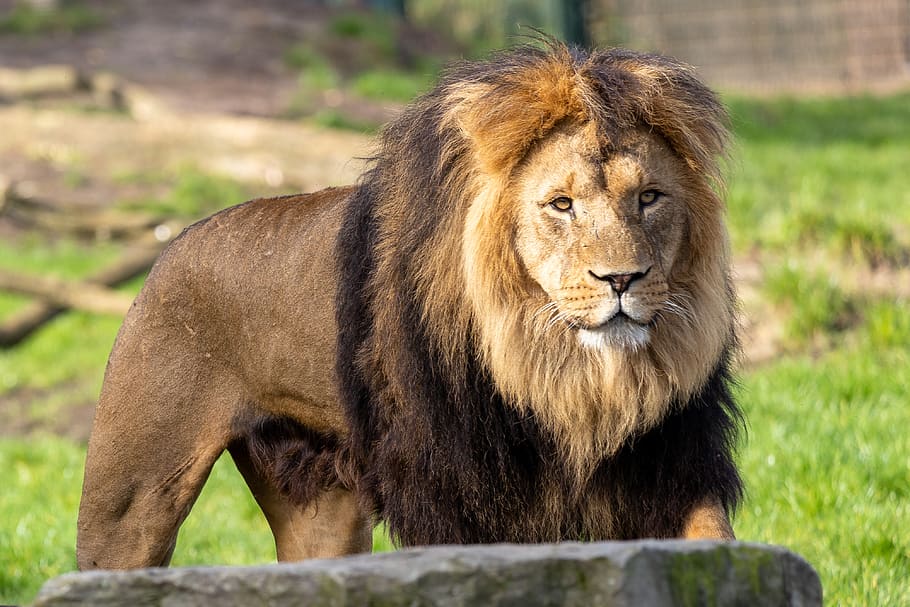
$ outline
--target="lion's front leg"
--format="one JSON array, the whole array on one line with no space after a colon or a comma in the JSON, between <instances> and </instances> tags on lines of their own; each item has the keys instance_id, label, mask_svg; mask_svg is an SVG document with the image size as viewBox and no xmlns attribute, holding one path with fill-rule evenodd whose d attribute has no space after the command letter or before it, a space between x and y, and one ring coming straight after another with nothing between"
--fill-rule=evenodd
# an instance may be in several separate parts
<instances>
[{"instance_id":1,"label":"lion's front leg","mask_svg":"<svg viewBox=\"0 0 910 607\"><path fill-rule=\"evenodd\" d=\"M695 506L686 516L683 528L682 538L689 539L735 540L735 535L727 515L720 501L710 496Z\"/></svg>"},{"instance_id":2,"label":"lion's front leg","mask_svg":"<svg viewBox=\"0 0 910 607\"><path fill-rule=\"evenodd\" d=\"M120 569L167 565L172 555L179 528L199 494L212 467L230 440L232 412L229 405L238 401L239 386L212 365L205 366L199 361L211 361L163 331L127 320L110 361L96 414L86 460L84 483L78 518L77 561L79 569Z\"/></svg>"},{"instance_id":3,"label":"lion's front leg","mask_svg":"<svg viewBox=\"0 0 910 607\"><path fill-rule=\"evenodd\" d=\"M156 426L149 416L117 421L102 416L95 426L87 457L83 494L79 512L77 542L77 562L80 569L121 569L167 565L174 550L178 529L190 510L228 438L226 429L209 426L174 423Z\"/></svg>"}]
</instances>

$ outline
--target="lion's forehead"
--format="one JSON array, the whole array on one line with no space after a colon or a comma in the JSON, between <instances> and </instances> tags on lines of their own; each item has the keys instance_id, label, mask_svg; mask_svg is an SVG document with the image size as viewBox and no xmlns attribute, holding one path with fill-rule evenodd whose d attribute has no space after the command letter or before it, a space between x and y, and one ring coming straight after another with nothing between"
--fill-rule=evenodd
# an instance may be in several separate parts
<instances>
[{"instance_id":1,"label":"lion's forehead","mask_svg":"<svg viewBox=\"0 0 910 607\"><path fill-rule=\"evenodd\" d=\"M623 195L649 181L675 181L679 179L680 162L660 135L635 129L614 144L606 143L586 128L577 126L575 130L557 132L548 137L530 154L518 175L518 184L525 196L538 196L550 194L564 194L579 197L594 198L604 193L614 196Z\"/></svg>"}]
</instances>

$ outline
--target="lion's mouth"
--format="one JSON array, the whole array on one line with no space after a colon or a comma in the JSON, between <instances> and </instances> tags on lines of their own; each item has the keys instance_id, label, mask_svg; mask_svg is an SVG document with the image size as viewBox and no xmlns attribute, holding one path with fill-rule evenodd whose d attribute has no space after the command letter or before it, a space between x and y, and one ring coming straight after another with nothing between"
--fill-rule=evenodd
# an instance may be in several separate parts
<instances>
[{"instance_id":1,"label":"lion's mouth","mask_svg":"<svg viewBox=\"0 0 910 607\"><path fill-rule=\"evenodd\" d=\"M620 310L607 320L599 325L586 327L582 325L577 326L579 342L585 347L596 349L611 348L638 349L647 344L650 338L650 324L637 321L624 312Z\"/></svg>"},{"instance_id":2,"label":"lion's mouth","mask_svg":"<svg viewBox=\"0 0 910 607\"><path fill-rule=\"evenodd\" d=\"M597 331L608 330L612 327L622 327L626 325L631 325L647 327L652 323L636 319L621 308L608 318L598 324L589 324L575 321L575 328L581 330Z\"/></svg>"}]
</instances>

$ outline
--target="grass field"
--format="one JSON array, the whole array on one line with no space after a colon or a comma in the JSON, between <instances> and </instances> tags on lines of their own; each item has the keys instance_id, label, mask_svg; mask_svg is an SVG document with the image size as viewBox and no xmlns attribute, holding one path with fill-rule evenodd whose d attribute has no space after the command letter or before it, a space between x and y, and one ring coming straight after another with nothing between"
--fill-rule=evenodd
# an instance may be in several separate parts
<instances>
[{"instance_id":1,"label":"grass field","mask_svg":"<svg viewBox=\"0 0 910 607\"><path fill-rule=\"evenodd\" d=\"M910 587L905 578L910 569L910 397L910 305L905 287L867 289L863 277L897 275L910 259L910 95L888 97L817 100L731 101L739 143L731 166L730 221L736 254L758 260L764 272L759 291L769 312L782 317L785 338L772 362L747 368L738 393L750 427L739 457L749 492L734 524L741 539L782 544L804 555L821 573L827 605L910 605ZM0 440L0 602L28 602L46 578L74 569L73 545L84 445L53 436L42 434ZM0 352L0 399L33 392L36 396L30 415L43 419L63 415L68 403L58 395L41 396L56 386L73 386L78 399L93 398L118 324L117 320L68 313L16 350ZM258 563L273 560L274 551L266 526L229 460L221 460L181 535L173 563ZM68 277L83 274L112 254L103 247L87 250L65 242L50 247L38 241L23 241L12 248L0 242L0 264L34 272L52 267ZM14 310L23 300L0 294L0 316Z\"/></svg>"}]
</instances>

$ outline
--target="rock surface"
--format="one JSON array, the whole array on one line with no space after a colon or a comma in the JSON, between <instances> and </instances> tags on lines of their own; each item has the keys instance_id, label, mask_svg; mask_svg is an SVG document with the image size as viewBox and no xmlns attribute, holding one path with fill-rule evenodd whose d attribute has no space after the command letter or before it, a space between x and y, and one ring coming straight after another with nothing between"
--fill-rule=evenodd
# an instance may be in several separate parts
<instances>
[{"instance_id":1,"label":"rock surface","mask_svg":"<svg viewBox=\"0 0 910 607\"><path fill-rule=\"evenodd\" d=\"M33 607L59 607L75 605L114 606L270 606L303 605L310 607L370 606L508 606L651 607L708 605L821 607L822 592L818 576L806 560L781 548L754 544L669 541L543 544L539 545L451 546L404 550L386 554L252 567L216 567L79 573L67 574L45 584Z\"/></svg>"}]
</instances>

